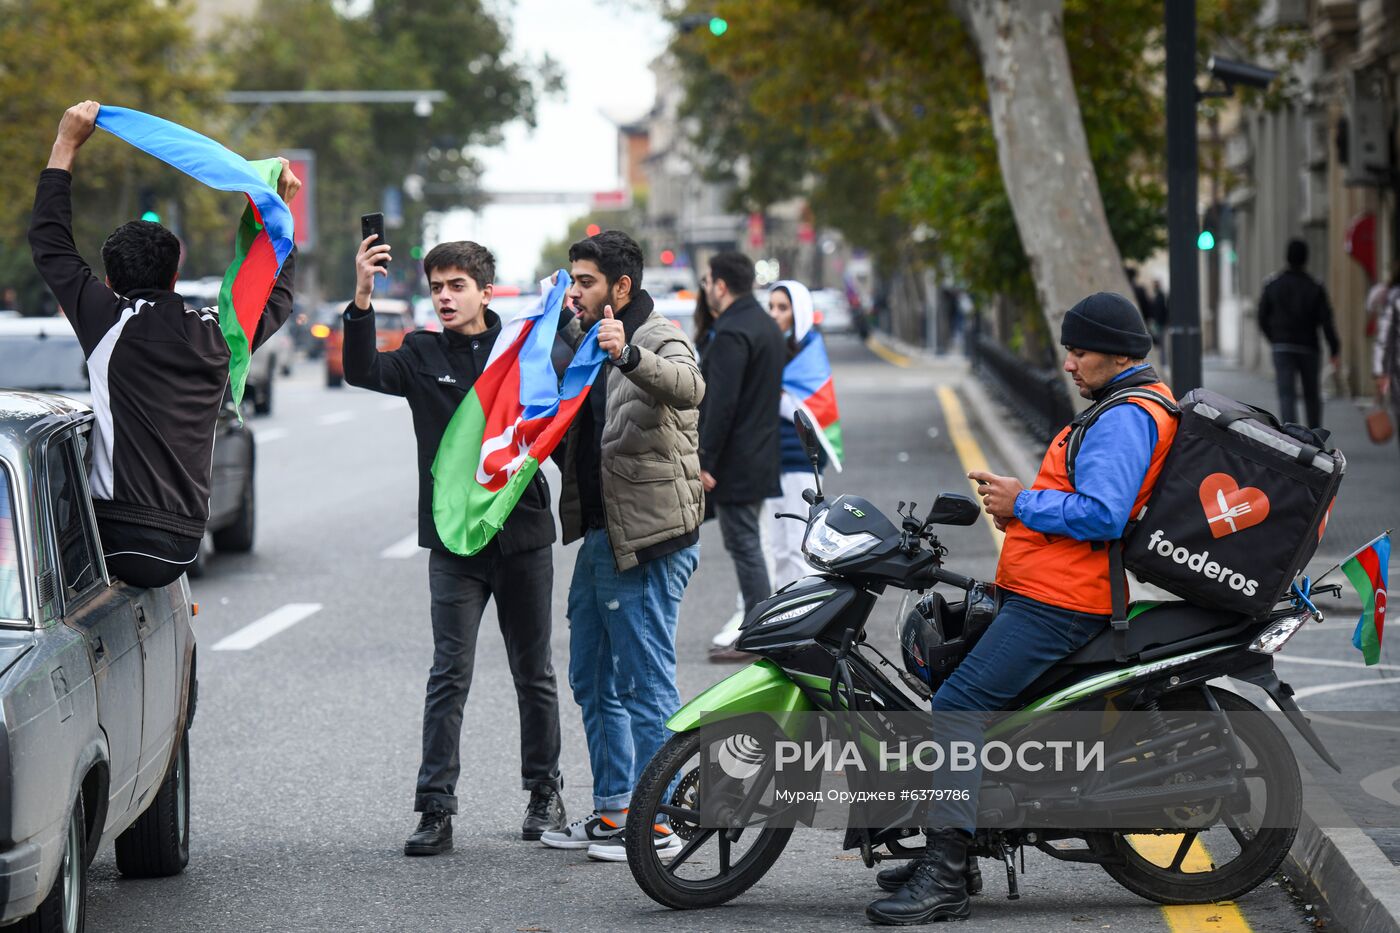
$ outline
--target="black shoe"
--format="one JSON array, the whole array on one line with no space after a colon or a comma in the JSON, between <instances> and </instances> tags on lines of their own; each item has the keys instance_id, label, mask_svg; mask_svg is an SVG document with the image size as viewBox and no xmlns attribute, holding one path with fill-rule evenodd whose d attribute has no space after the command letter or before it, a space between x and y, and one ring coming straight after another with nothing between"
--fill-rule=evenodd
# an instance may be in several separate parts
<instances>
[{"instance_id":1,"label":"black shoe","mask_svg":"<svg viewBox=\"0 0 1400 933\"><path fill-rule=\"evenodd\" d=\"M431 811L422 814L418 827L405 843L404 854L408 856L429 856L441 854L453 848L452 835L451 814L443 811Z\"/></svg>"},{"instance_id":2,"label":"black shoe","mask_svg":"<svg viewBox=\"0 0 1400 933\"><path fill-rule=\"evenodd\" d=\"M966 881L968 837L961 830L939 830L929 835L927 854L917 862L907 883L891 896L871 903L866 910L867 917L875 923L887 925L915 925L942 919L965 919L971 914Z\"/></svg>"},{"instance_id":3,"label":"black shoe","mask_svg":"<svg viewBox=\"0 0 1400 933\"><path fill-rule=\"evenodd\" d=\"M877 885L883 890L889 892L898 891L912 876L918 863L918 859L911 859L899 866L880 871L876 877ZM970 856L967 860L967 868L964 875L968 896L980 895L983 889L983 881L977 859Z\"/></svg>"},{"instance_id":4,"label":"black shoe","mask_svg":"<svg viewBox=\"0 0 1400 933\"><path fill-rule=\"evenodd\" d=\"M564 804L558 790L550 788L543 790L537 789L532 791L531 798L527 806L521 830L521 839L529 841L539 841L544 831L558 831L565 827L567 820Z\"/></svg>"}]
</instances>

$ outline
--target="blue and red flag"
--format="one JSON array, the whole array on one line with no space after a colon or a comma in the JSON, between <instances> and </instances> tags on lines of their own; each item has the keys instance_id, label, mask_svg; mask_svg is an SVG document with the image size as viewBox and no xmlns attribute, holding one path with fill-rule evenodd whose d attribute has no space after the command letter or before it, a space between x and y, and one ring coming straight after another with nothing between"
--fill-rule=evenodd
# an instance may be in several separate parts
<instances>
[{"instance_id":1,"label":"blue and red flag","mask_svg":"<svg viewBox=\"0 0 1400 933\"><path fill-rule=\"evenodd\" d=\"M1373 665L1379 662L1383 635L1387 602L1388 567L1390 548L1389 532L1385 532L1341 564L1341 569L1362 599L1362 612L1353 635L1353 645L1362 652L1366 665Z\"/></svg>"},{"instance_id":2,"label":"blue and red flag","mask_svg":"<svg viewBox=\"0 0 1400 933\"><path fill-rule=\"evenodd\" d=\"M570 277L561 269L554 284L541 282L543 294L536 306L503 326L484 369L450 421L431 467L434 478L433 512L436 530L444 544L455 553L468 556L479 552L501 528L537 469L562 439L583 404L607 354L597 345L596 326L586 335L560 381L550 358Z\"/></svg>"},{"instance_id":3,"label":"blue and red flag","mask_svg":"<svg viewBox=\"0 0 1400 933\"><path fill-rule=\"evenodd\" d=\"M99 110L95 125L207 185L218 190L243 192L248 200L237 234L234 259L225 274L219 297L219 322L230 349L230 381L235 402L242 400L251 354L251 346L260 318L280 271L294 245L294 226L291 211L275 190L282 166L276 158L250 162L215 141L181 125L139 111L104 105Z\"/></svg>"},{"instance_id":4,"label":"blue and red flag","mask_svg":"<svg viewBox=\"0 0 1400 933\"><path fill-rule=\"evenodd\" d=\"M842 469L843 443L832 368L821 333L815 329L808 332L799 351L784 368L782 380L784 392L780 410L781 417L789 421L798 410L805 411L818 430L817 437L833 466L839 473Z\"/></svg>"}]
</instances>

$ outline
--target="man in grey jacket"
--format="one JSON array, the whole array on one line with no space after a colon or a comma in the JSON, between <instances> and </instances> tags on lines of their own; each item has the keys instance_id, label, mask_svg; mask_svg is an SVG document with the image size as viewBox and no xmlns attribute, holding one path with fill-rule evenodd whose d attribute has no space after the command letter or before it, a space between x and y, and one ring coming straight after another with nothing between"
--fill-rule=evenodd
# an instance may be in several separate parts
<instances>
[{"instance_id":1,"label":"man in grey jacket","mask_svg":"<svg viewBox=\"0 0 1400 933\"><path fill-rule=\"evenodd\" d=\"M581 538L566 610L571 630L569 681L582 712L594 784L594 813L558 832L544 832L541 843L554 848L586 850L597 861L626 861L623 836L632 791L643 768L668 737L664 722L681 705L675 682L675 635L682 596L698 561L698 530L704 513L698 450L698 409L705 387L687 335L654 310L650 296L641 287L644 254L630 236L607 230L570 248L573 283L567 294L579 317L560 333L576 349L586 329L601 321L596 339L609 357L564 443L560 512L565 544ZM665 827L639 826L664 856L680 851L680 840Z\"/></svg>"}]
</instances>

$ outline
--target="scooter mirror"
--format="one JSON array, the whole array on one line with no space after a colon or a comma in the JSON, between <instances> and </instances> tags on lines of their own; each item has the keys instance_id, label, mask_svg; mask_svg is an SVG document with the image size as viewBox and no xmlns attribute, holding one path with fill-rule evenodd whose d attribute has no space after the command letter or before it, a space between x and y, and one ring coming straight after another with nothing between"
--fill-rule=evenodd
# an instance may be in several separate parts
<instances>
[{"instance_id":1,"label":"scooter mirror","mask_svg":"<svg viewBox=\"0 0 1400 933\"><path fill-rule=\"evenodd\" d=\"M981 515L981 507L968 495L945 493L937 497L923 524L973 525Z\"/></svg>"},{"instance_id":2,"label":"scooter mirror","mask_svg":"<svg viewBox=\"0 0 1400 933\"><path fill-rule=\"evenodd\" d=\"M819 460L818 444L816 438L816 430L806 412L799 410L793 415L794 426L800 443L810 462L815 465Z\"/></svg>"}]
</instances>

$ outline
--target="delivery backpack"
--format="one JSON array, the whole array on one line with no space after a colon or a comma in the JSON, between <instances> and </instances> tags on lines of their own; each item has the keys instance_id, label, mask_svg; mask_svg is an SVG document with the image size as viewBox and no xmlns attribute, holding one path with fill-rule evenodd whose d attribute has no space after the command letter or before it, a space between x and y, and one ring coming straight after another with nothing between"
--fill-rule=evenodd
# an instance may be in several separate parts
<instances>
[{"instance_id":1,"label":"delivery backpack","mask_svg":"<svg viewBox=\"0 0 1400 933\"><path fill-rule=\"evenodd\" d=\"M1180 424L1157 481L1145 506L1131 519L1121 540L1108 544L1116 637L1121 646L1127 623L1124 569L1190 602L1258 618L1270 612L1317 549L1345 469L1343 453L1327 445L1327 432L1283 424L1269 412L1199 388L1179 400ZM1084 430L1108 407L1145 394L1174 411L1171 401L1141 388L1116 394L1088 411ZM1078 444L1071 438L1069 456L1077 453Z\"/></svg>"}]
</instances>

